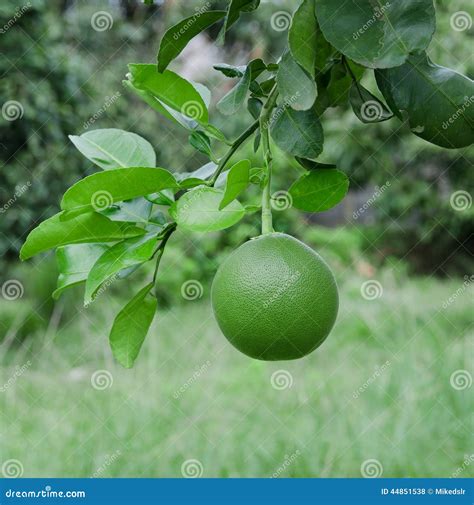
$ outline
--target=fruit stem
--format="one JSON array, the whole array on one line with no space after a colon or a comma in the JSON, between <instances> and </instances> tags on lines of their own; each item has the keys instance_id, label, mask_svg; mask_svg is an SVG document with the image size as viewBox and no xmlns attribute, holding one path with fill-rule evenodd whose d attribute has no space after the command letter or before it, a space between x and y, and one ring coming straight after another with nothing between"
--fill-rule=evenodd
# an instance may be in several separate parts
<instances>
[{"instance_id":1,"label":"fruit stem","mask_svg":"<svg viewBox=\"0 0 474 505\"><path fill-rule=\"evenodd\" d=\"M266 180L262 196L262 235L274 232L272 219L271 198L272 160L273 162L270 143L269 129L273 110L275 106L278 95L278 90L276 84L268 98L263 108L259 119L263 150L264 161L267 172Z\"/></svg>"},{"instance_id":2,"label":"fruit stem","mask_svg":"<svg viewBox=\"0 0 474 505\"><path fill-rule=\"evenodd\" d=\"M216 171L212 177L208 182L209 187L213 187L214 186L219 176L222 172L233 155L242 144L256 131L259 126L259 119L253 123L232 143L230 148L224 156L219 162Z\"/></svg>"}]
</instances>

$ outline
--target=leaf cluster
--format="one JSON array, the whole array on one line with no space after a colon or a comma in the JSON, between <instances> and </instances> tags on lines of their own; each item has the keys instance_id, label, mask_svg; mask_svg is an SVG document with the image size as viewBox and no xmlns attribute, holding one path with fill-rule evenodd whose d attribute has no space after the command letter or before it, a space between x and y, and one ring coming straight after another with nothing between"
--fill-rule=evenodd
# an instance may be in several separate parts
<instances>
[{"instance_id":1,"label":"leaf cluster","mask_svg":"<svg viewBox=\"0 0 474 505\"><path fill-rule=\"evenodd\" d=\"M190 232L212 232L229 228L260 207L240 202L251 184L263 189L262 219L269 219L264 195L270 196L271 166L271 145L275 145L298 162L303 174L287 191L294 208L309 212L323 212L339 204L348 192L348 177L333 165L318 161L324 146L323 118L326 111L348 101L363 124L397 119L408 121L414 134L430 142L448 148L457 148L472 144L474 136L473 80L431 62L425 53L435 30L435 11L431 0L401 0L384 4L371 0L304 0L293 14L285 51L277 61L252 60L242 67L219 63L213 68L237 83L217 104L218 111L230 117L246 105L252 121L237 139L231 140L210 121L211 93L205 86L185 79L169 68L170 63L180 54L193 37L217 23L221 23L217 43L224 43L226 34L242 15L248 15L259 7L260 0L230 0L225 10L200 10L168 29L161 40L156 64L131 63L124 86L143 100L162 117L188 132L190 145L208 157L209 162L194 172L181 174L156 166L155 152L149 142L133 133L112 129L91 131L70 139L81 153L101 170L74 184L63 196L60 213L40 224L28 237L21 251L22 260L56 247L60 272L55 298L70 286L85 283L85 304L90 305L111 282L129 277L142 265L155 260L154 278L134 295L116 317L109 340L115 357L125 368L133 365L153 319L157 304L153 288L159 276L159 266L166 244L177 227ZM242 144L253 136L255 151L262 150L263 164L254 168L248 159L230 162ZM374 72L381 98L362 87L361 78L366 72ZM222 157L217 156L216 144L228 149Z\"/></svg>"}]
</instances>

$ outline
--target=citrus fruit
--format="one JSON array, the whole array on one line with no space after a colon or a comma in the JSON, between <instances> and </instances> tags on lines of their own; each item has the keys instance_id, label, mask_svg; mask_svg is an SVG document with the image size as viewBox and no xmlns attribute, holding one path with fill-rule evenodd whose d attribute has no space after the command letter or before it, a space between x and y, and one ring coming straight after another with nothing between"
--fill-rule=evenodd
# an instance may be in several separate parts
<instances>
[{"instance_id":1,"label":"citrus fruit","mask_svg":"<svg viewBox=\"0 0 474 505\"><path fill-rule=\"evenodd\" d=\"M325 261L312 249L297 239L283 233L270 233L248 241L233 252L219 268L213 282L211 295L214 314L221 330L231 344L243 353L253 358L264 360L288 360L301 358L319 347L328 335L334 324L338 309L338 292L334 276Z\"/></svg>"}]
</instances>

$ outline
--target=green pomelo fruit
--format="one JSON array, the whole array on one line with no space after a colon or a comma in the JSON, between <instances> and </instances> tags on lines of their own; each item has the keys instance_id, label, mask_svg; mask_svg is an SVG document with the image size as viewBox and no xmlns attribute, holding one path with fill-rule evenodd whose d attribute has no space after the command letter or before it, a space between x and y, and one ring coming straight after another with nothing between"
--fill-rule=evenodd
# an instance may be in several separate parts
<instances>
[{"instance_id":1,"label":"green pomelo fruit","mask_svg":"<svg viewBox=\"0 0 474 505\"><path fill-rule=\"evenodd\" d=\"M288 360L300 358L310 353L322 344L333 327L338 311L338 291L334 277L329 267L317 253L300 241L288 235L280 233L270 233L248 241L232 253L219 268L213 282L211 295L214 313L220 328L228 340L239 350L250 357L262 360Z\"/></svg>"}]
</instances>

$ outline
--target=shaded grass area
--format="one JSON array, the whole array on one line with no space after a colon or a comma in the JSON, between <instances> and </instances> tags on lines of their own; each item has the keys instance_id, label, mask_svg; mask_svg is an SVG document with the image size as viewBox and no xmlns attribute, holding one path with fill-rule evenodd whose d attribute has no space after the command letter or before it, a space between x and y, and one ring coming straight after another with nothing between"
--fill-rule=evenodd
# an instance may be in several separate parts
<instances>
[{"instance_id":1,"label":"shaded grass area","mask_svg":"<svg viewBox=\"0 0 474 505\"><path fill-rule=\"evenodd\" d=\"M471 319L472 285L461 289L462 281L443 282L432 279L395 279L388 271L379 278L384 291L382 297L369 302L361 296L362 277L340 281L341 309L335 329L323 346L307 358L292 362L267 363L250 360L233 349L219 332L211 313L206 290L201 301L190 301L180 308L160 312L134 370L126 371L113 362L107 343L108 328L122 302L112 297L58 325L60 306L53 315L48 330L30 338L5 359L0 383L9 385L0 392L1 460L15 459L21 462L26 477L181 477L183 463L191 459L200 462L203 477L359 477L368 460L375 460L376 471L386 477L472 477L474 465L462 463L471 454L470 435L472 428L472 386L456 390L451 384L452 373L465 369L472 378L472 347L468 344ZM106 371L99 385L113 384L103 390L92 388L91 377L98 371ZM458 290L455 301L447 301ZM18 365L24 370L15 376Z\"/></svg>"}]
</instances>

